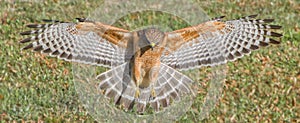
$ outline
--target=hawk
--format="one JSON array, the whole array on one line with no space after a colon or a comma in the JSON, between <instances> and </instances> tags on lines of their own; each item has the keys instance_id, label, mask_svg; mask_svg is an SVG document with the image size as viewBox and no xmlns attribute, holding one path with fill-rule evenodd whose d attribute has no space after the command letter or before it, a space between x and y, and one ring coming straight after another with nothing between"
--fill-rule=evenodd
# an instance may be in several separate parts
<instances>
[{"instance_id":1,"label":"hawk","mask_svg":"<svg viewBox=\"0 0 300 123\"><path fill-rule=\"evenodd\" d=\"M173 101L180 101L183 95L194 95L191 85L194 82L188 77L177 71L199 68L203 66L212 66L225 63L229 61L233 61L253 51L271 44L279 44L278 39L283 35L274 31L282 26L267 24L274 21L274 19L256 19L256 15L252 15L233 20L223 20L223 16L211 19L198 25L192 26L169 32L163 32L156 28L148 28L136 31L131 31L78 17L78 22L74 23L70 22L50 21L53 23L39 24L30 24L26 26L35 30L23 32L20 35L34 35L20 41L20 43L28 43L22 50L30 49L46 54L50 56L69 61L111 68L111 69L97 76L99 83L98 87L106 97L111 98L115 104L121 105L126 109L132 109L135 105L138 112L143 113L148 104L156 111L168 106Z\"/></svg>"}]
</instances>

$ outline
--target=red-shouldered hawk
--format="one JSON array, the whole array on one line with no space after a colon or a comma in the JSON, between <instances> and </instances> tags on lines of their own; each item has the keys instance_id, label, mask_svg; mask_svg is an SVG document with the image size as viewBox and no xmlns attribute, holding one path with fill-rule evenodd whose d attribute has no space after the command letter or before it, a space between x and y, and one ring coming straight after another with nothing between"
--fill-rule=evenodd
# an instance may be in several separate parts
<instances>
[{"instance_id":1,"label":"red-shouldered hawk","mask_svg":"<svg viewBox=\"0 0 300 123\"><path fill-rule=\"evenodd\" d=\"M283 36L271 30L276 29L280 29L281 26L266 24L273 21L273 19L254 19L256 15L246 16L235 20L223 21L221 17L193 26L169 32L163 32L155 28L149 28L137 31L130 31L107 25L100 23L79 18L77 23L65 22L61 22L57 21L51 24L31 24L26 26L35 30L21 33L21 35L34 35L19 42L24 43L31 42L22 49L33 49L34 51L41 52L60 59L111 68L111 69L97 76L99 83L99 88L104 91L104 95L114 100L115 104L121 104L127 109L131 109L135 104L139 113L143 113L148 103L154 110L159 111L160 107L167 107L171 101L180 101L181 95L188 94L195 95L191 89L192 80L176 70L182 70L198 68L202 66L212 66L225 63L236 59L248 54L253 50L272 44L279 44L280 42L272 38Z\"/></svg>"}]
</instances>

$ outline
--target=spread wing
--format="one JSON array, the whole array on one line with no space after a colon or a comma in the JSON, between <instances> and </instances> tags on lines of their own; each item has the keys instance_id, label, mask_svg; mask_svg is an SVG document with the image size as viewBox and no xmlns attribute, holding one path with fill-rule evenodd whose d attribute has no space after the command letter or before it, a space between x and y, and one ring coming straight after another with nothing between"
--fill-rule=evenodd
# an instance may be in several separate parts
<instances>
[{"instance_id":1,"label":"spread wing","mask_svg":"<svg viewBox=\"0 0 300 123\"><path fill-rule=\"evenodd\" d=\"M77 23L66 22L52 21L54 23L48 24L31 24L26 26L35 30L23 32L22 31L21 35L33 35L27 38L20 41L20 43L25 43L30 42L22 49L33 49L33 51L49 54L50 56L59 58L67 61L71 61L89 64L107 67L111 67L113 65L119 65L126 62L125 55L127 43L131 36L131 33L127 30L122 29L107 25L98 22L86 21L82 20Z\"/></svg>"},{"instance_id":2,"label":"spread wing","mask_svg":"<svg viewBox=\"0 0 300 123\"><path fill-rule=\"evenodd\" d=\"M202 66L213 66L219 64L225 63L228 61L233 61L245 55L250 53L252 51L271 44L279 44L280 42L274 39L274 38L283 36L280 34L272 31L272 30L281 28L281 26L266 24L273 21L273 19L254 19L257 15L252 15L235 20L225 21L220 20L224 17L217 18L207 22L194 26L185 28L171 32L167 33L168 37L168 40L166 48L169 52L162 56L161 61L166 64L174 68L181 70L189 69L198 68Z\"/></svg>"}]
</instances>

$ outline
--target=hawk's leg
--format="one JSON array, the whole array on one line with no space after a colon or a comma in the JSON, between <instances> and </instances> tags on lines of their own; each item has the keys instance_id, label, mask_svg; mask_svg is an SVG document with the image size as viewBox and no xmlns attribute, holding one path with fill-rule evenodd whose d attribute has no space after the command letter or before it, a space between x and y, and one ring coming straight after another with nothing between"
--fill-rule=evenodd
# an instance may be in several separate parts
<instances>
[{"instance_id":1,"label":"hawk's leg","mask_svg":"<svg viewBox=\"0 0 300 123\"><path fill-rule=\"evenodd\" d=\"M141 68L139 64L134 64L138 66L135 66L134 71L134 75L136 87L135 90L136 88L135 97L136 98L138 98L140 95L140 89L139 91L140 87L141 83L142 85L143 79L145 75L146 74L144 70L142 69Z\"/></svg>"},{"instance_id":2,"label":"hawk's leg","mask_svg":"<svg viewBox=\"0 0 300 123\"><path fill-rule=\"evenodd\" d=\"M138 98L140 96L140 92L138 87L136 87L135 98Z\"/></svg>"},{"instance_id":3,"label":"hawk's leg","mask_svg":"<svg viewBox=\"0 0 300 123\"><path fill-rule=\"evenodd\" d=\"M151 95L152 97L156 97L156 93L154 87L156 84L160 68L160 64L153 66L149 72L149 77L151 84L150 82L151 91Z\"/></svg>"},{"instance_id":4,"label":"hawk's leg","mask_svg":"<svg viewBox=\"0 0 300 123\"><path fill-rule=\"evenodd\" d=\"M142 78L136 80L135 94L135 98L137 98L141 95L140 94L139 86L142 80L141 81Z\"/></svg>"},{"instance_id":5,"label":"hawk's leg","mask_svg":"<svg viewBox=\"0 0 300 123\"><path fill-rule=\"evenodd\" d=\"M133 79L135 83L136 87L135 85L135 98L138 98L140 94L139 87L139 86L141 82L141 72L140 74L141 70L141 66L138 62L134 62L134 65L132 70L133 72Z\"/></svg>"}]
</instances>

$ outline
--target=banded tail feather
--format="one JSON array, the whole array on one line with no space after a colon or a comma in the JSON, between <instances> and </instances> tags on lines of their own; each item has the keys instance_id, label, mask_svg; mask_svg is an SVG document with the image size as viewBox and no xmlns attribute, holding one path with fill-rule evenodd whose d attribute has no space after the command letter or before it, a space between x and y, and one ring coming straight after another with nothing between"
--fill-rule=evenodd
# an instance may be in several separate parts
<instances>
[{"instance_id":1,"label":"banded tail feather","mask_svg":"<svg viewBox=\"0 0 300 123\"><path fill-rule=\"evenodd\" d=\"M147 105L149 105L156 111L162 110L162 108L167 107L172 103L170 102L175 102L181 101L182 96L190 96L194 97L195 95L191 87L193 81L186 76L180 73L174 69L161 63L159 74L157 81L154 86L154 89L157 94L157 97L151 97L151 87L144 88L140 88L140 96L137 98L135 98L135 90L136 86L130 75L125 73L130 72L129 63L126 63L98 75L97 78L99 81L99 89L104 91L104 95L109 98L113 100L116 105L121 105L127 110L132 110L136 105L137 112L142 113L146 110Z\"/></svg>"}]
</instances>

